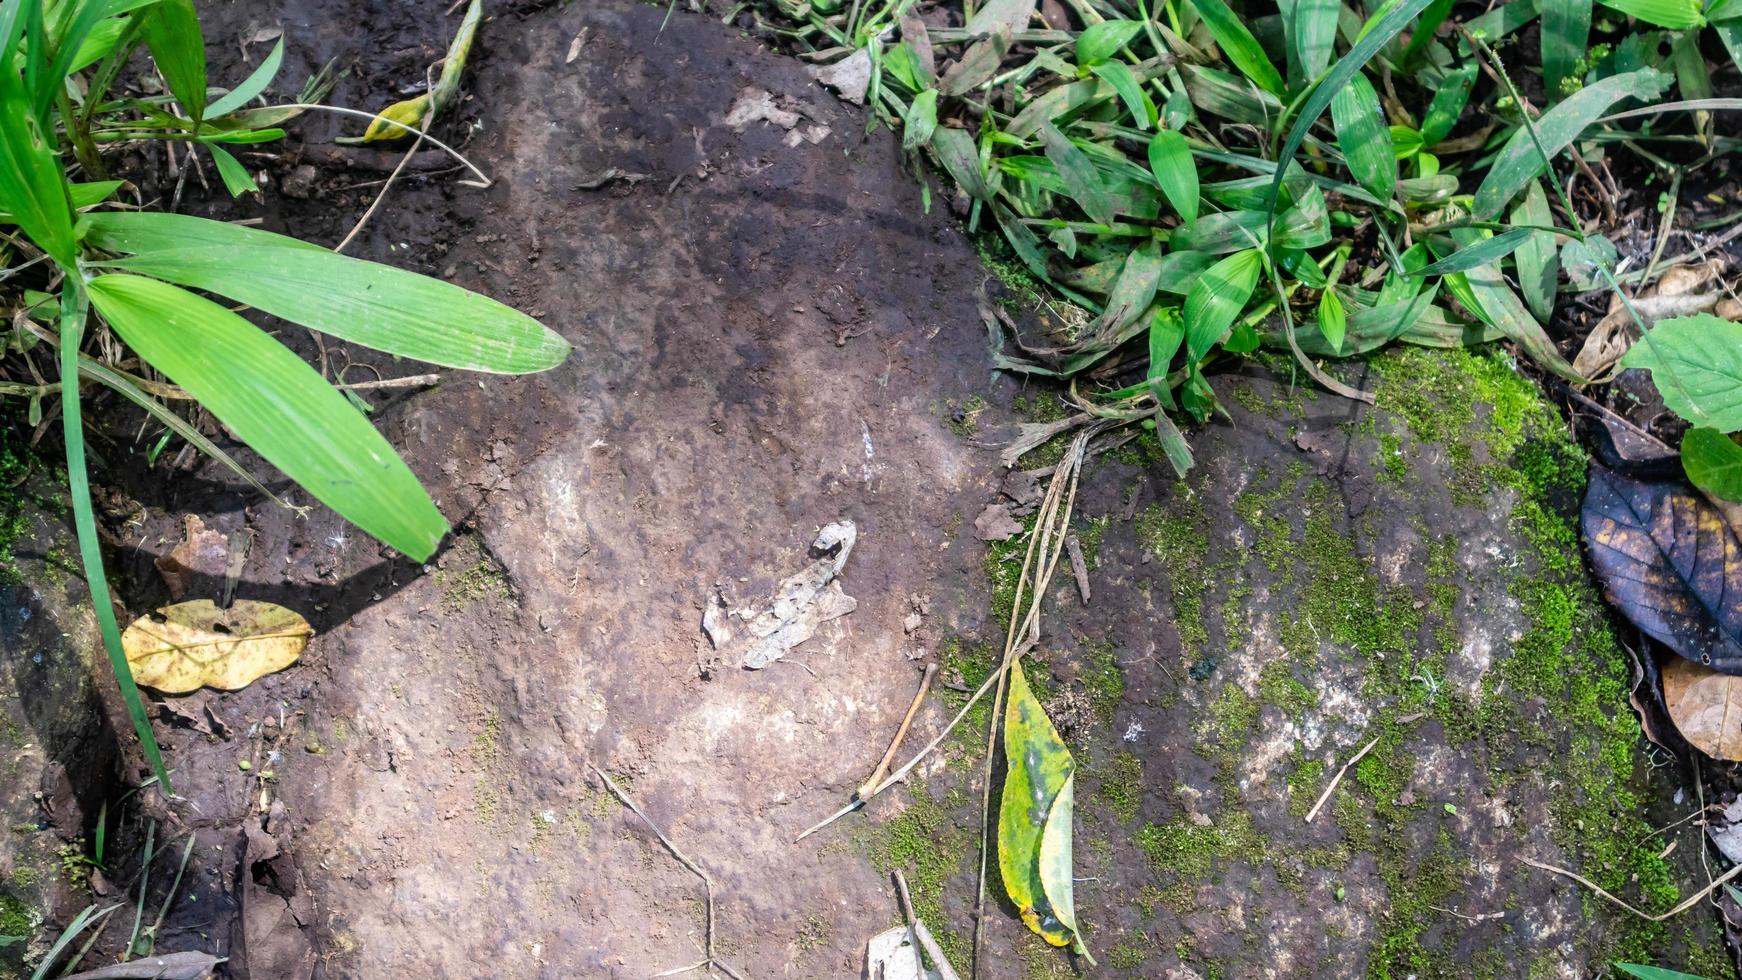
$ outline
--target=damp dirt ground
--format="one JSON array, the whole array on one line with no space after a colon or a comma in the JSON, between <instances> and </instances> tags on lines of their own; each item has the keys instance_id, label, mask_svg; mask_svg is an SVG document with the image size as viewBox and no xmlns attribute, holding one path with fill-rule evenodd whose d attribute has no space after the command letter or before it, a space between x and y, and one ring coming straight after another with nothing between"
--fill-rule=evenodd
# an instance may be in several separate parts
<instances>
[{"instance_id":1,"label":"damp dirt ground","mask_svg":"<svg viewBox=\"0 0 1742 980\"><path fill-rule=\"evenodd\" d=\"M972 946L983 708L902 786L803 844L795 835L842 804L878 762L929 661L943 666L909 744L934 736L994 661L1021 543L979 541L974 520L1008 485L997 452L1022 423L1058 417L1058 393L992 374L980 294L1029 315L941 204L929 210L893 139L815 83L801 66L712 19L631 2L501 8L480 30L464 101L443 130L496 181L488 190L458 186L439 158L421 156L350 251L474 287L536 315L576 345L567 365L528 379L448 375L440 385L369 397L375 420L426 483L456 532L427 567L406 563L322 510L299 519L247 493L212 464L144 467L135 418L110 405L98 474L115 581L135 614L171 599L155 561L183 539L187 514L250 545L236 594L297 608L319 631L299 664L239 692L174 699L157 710L180 798L141 794L119 808L109 899L137 875L144 830L197 846L157 948L217 951L231 977L646 977L702 958L703 888L592 775L607 770L714 882L716 952L746 977L859 977L867 938L898 921L894 868L960 970ZM1094 457L1074 520L1089 591L1060 576L1030 672L1078 760L1077 901L1096 968L1038 942L991 885L982 944L983 977L1589 977L1625 958L1727 976L1716 912L1704 904L1663 924L1635 919L1523 859L1573 868L1641 908L1661 912L1709 881L1688 776L1638 735L1625 650L1585 573L1572 520L1585 465L1558 412L1495 351L1394 353L1345 367L1345 379L1379 392L1378 410L1314 392L1277 361L1211 379L1230 415L1189 433L1199 465L1179 482L1146 435ZM59 858L141 771L98 750L62 788L41 744L114 739L104 714L74 730L105 682L63 686L57 725L22 709L46 682L18 661L58 621L57 657L99 677L50 482L34 502L3 624L19 719L1 732L26 787L5 802L18 818L5 912L62 922L88 899L89 876ZM264 55L263 28L284 30L286 90L330 59L343 72L332 102L366 107L397 98L446 45L438 8L301 0L208 8L213 66L235 72ZM334 244L364 210L397 156L333 146L340 122L311 116L288 142L244 159L269 177L263 198L234 205L189 180L182 206ZM860 534L841 583L859 606L765 671L719 662L700 629L710 596L752 601L800 566L819 526L847 518ZM286 336L347 381L419 370L345 347L316 347ZM798 121L727 124L730 108L756 89ZM126 161L147 196L174 193L159 159ZM223 565L190 576L189 599L222 591ZM1371 742L1310 823L1305 815L1341 767Z\"/></svg>"}]
</instances>

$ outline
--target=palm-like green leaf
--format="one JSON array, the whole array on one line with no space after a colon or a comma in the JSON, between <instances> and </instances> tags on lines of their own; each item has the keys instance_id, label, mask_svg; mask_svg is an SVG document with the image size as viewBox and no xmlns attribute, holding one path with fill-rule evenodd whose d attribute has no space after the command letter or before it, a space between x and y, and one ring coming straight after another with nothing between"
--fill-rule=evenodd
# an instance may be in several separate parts
<instances>
[{"instance_id":1,"label":"palm-like green leaf","mask_svg":"<svg viewBox=\"0 0 1742 980\"><path fill-rule=\"evenodd\" d=\"M1395 190L1397 169L1392 136L1384 121L1377 93L1363 75L1356 75L1336 95L1330 106L1339 147L1356 182L1380 199L1389 199Z\"/></svg>"},{"instance_id":2,"label":"palm-like green leaf","mask_svg":"<svg viewBox=\"0 0 1742 980\"><path fill-rule=\"evenodd\" d=\"M1190 288L1184 306L1188 357L1194 363L1200 361L1227 333L1255 290L1262 263L1262 254L1256 249L1249 249L1226 257L1206 271Z\"/></svg>"},{"instance_id":3,"label":"palm-like green leaf","mask_svg":"<svg viewBox=\"0 0 1742 980\"><path fill-rule=\"evenodd\" d=\"M1207 28L1230 62L1262 89L1279 97L1286 95L1286 88L1280 75L1248 28L1223 0L1193 0Z\"/></svg>"},{"instance_id":4,"label":"palm-like green leaf","mask_svg":"<svg viewBox=\"0 0 1742 980\"><path fill-rule=\"evenodd\" d=\"M1200 190L1199 179L1190 149L1183 135L1175 131L1168 130L1157 133L1148 146L1148 159L1154 179L1171 205L1188 226L1198 219Z\"/></svg>"},{"instance_id":5,"label":"palm-like green leaf","mask_svg":"<svg viewBox=\"0 0 1742 980\"><path fill-rule=\"evenodd\" d=\"M166 283L131 275L102 275L88 283L92 302L117 335L146 361L196 398L243 441L318 499L372 535L418 561L427 560L446 531L446 523L413 474L388 443L334 387L283 345L223 306Z\"/></svg>"},{"instance_id":6,"label":"palm-like green leaf","mask_svg":"<svg viewBox=\"0 0 1742 980\"><path fill-rule=\"evenodd\" d=\"M268 232L196 218L140 212L106 212L87 216L87 241L111 251L133 251L132 255L114 262L118 267L229 297L274 315L363 346L450 367L500 373L525 373L550 369L565 360L570 348L561 337L521 312L455 285L388 266L339 255ZM173 240L176 230L187 230L192 247Z\"/></svg>"}]
</instances>

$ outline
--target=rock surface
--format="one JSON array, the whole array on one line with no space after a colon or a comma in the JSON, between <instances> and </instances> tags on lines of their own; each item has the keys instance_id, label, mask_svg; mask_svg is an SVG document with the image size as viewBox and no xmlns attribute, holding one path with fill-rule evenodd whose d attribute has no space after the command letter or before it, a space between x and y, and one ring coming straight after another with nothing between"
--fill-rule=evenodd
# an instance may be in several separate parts
<instances>
[{"instance_id":1,"label":"rock surface","mask_svg":"<svg viewBox=\"0 0 1742 980\"><path fill-rule=\"evenodd\" d=\"M948 217L927 214L887 132L871 135L802 69L711 21L647 5L602 2L499 17L480 32L464 119L498 183L487 193L408 181L359 240L357 253L446 275L538 314L577 344L570 363L536 379L453 378L435 391L381 400L375 417L460 530L431 568L408 567L322 510L298 521L241 493L211 466L155 490L130 572L136 606L159 599L154 560L182 538L182 513L201 510L220 532L256 531L238 594L304 610L320 632L298 666L209 703L226 732L166 731L211 873L242 894L243 921L213 942L254 977L361 976L644 977L703 957L702 887L591 774L607 769L715 883L717 953L749 976L857 976L866 941L900 917L886 871L904 868L920 912L963 968L971 941L984 709L901 788L802 845L793 836L843 803L878 761L930 656L947 664L908 745L932 736L990 665L1023 540L981 543L973 525L1001 484L996 449L1021 417L1051 417L1053 397L991 378L976 291L989 276ZM1669 769L1649 767L1627 701L1626 659L1585 577L1570 522L1582 468L1555 416L1497 354L1401 352L1349 367L1349 379L1380 391L1377 412L1288 385L1266 370L1212 379L1233 416L1189 433L1200 464L1182 485L1146 438L1097 458L1086 477L1076 523L1094 599L1057 586L1031 676L1078 757L1077 910L1108 977L1588 976L1622 956L1711 972L1723 961L1704 907L1659 927L1627 918L1520 857L1569 866L1653 911L1702 884L1697 831L1652 832L1688 814ZM761 597L797 566L819 527L847 517L860 534L842 584L860 605L760 673L713 662L700 625L709 601ZM287 3L291 68L403 43L407 66L440 51L441 23L382 4ZM994 871L984 943L990 977L1070 975L1066 954L1042 946L998 898ZM267 225L335 241L373 194L321 186L319 207L268 198ZM732 126L724 120L750 88L779 112ZM1309 825L1303 817L1345 761L1376 738Z\"/></svg>"}]
</instances>

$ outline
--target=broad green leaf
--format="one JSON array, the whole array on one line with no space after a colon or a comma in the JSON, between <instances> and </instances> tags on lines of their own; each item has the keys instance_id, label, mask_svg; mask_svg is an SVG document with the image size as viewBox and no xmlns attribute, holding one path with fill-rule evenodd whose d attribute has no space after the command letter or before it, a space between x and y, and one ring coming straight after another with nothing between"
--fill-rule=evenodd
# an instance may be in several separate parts
<instances>
[{"instance_id":1,"label":"broad green leaf","mask_svg":"<svg viewBox=\"0 0 1742 980\"><path fill-rule=\"evenodd\" d=\"M1543 79L1550 101L1558 100L1563 91L1563 81L1569 78L1576 64L1585 56L1592 16L1592 0L1542 0L1540 40Z\"/></svg>"},{"instance_id":2,"label":"broad green leaf","mask_svg":"<svg viewBox=\"0 0 1742 980\"><path fill-rule=\"evenodd\" d=\"M1671 46L1671 62L1680 95L1685 102L1699 103L1713 96L1712 69L1705 59L1700 46L1700 31L1686 30L1674 36ZM1711 113L1697 109L1693 115L1698 133L1703 138L1709 138L1711 127Z\"/></svg>"},{"instance_id":3,"label":"broad green leaf","mask_svg":"<svg viewBox=\"0 0 1742 980\"><path fill-rule=\"evenodd\" d=\"M1042 125L1039 132L1048 158L1054 165L1068 192L1093 222L1109 225L1114 219L1113 206L1101 177L1092 160L1054 126L1049 122Z\"/></svg>"},{"instance_id":4,"label":"broad green leaf","mask_svg":"<svg viewBox=\"0 0 1742 980\"><path fill-rule=\"evenodd\" d=\"M1742 71L1742 21L1730 21L1722 23L1714 23L1713 27L1726 51L1730 56L1733 65Z\"/></svg>"},{"instance_id":5,"label":"broad green leaf","mask_svg":"<svg viewBox=\"0 0 1742 980\"><path fill-rule=\"evenodd\" d=\"M117 180L72 183L68 187L71 206L76 210L96 205L105 200L123 185L123 181ZM0 211L0 224L18 224L8 212Z\"/></svg>"},{"instance_id":6,"label":"broad green leaf","mask_svg":"<svg viewBox=\"0 0 1742 980\"><path fill-rule=\"evenodd\" d=\"M1168 130L1157 133L1148 146L1148 159L1154 179L1174 209L1187 226L1195 223L1199 214L1199 179L1190 149L1183 135L1175 131Z\"/></svg>"},{"instance_id":7,"label":"broad green leaf","mask_svg":"<svg viewBox=\"0 0 1742 980\"><path fill-rule=\"evenodd\" d=\"M1279 97L1286 96L1286 88L1280 75L1248 28L1223 0L1192 0L1205 25L1230 62L1261 88Z\"/></svg>"},{"instance_id":8,"label":"broad green leaf","mask_svg":"<svg viewBox=\"0 0 1742 980\"><path fill-rule=\"evenodd\" d=\"M1706 980L1699 976L1652 966L1619 962L1614 964L1616 968L1641 980Z\"/></svg>"},{"instance_id":9,"label":"broad green leaf","mask_svg":"<svg viewBox=\"0 0 1742 980\"><path fill-rule=\"evenodd\" d=\"M442 366L493 373L519 374L546 370L561 364L570 351L568 343L532 318L494 300L446 282L380 264L314 250L290 248L259 248L241 254L231 249L206 247L141 253L113 262L119 268L223 295L323 333L372 348Z\"/></svg>"},{"instance_id":10,"label":"broad green leaf","mask_svg":"<svg viewBox=\"0 0 1742 980\"><path fill-rule=\"evenodd\" d=\"M1742 448L1732 438L1717 429L1706 426L1698 426L1685 433L1681 445L1681 457L1689 480L1696 486L1710 494L1725 500L1742 502Z\"/></svg>"},{"instance_id":11,"label":"broad green leaf","mask_svg":"<svg viewBox=\"0 0 1742 980\"><path fill-rule=\"evenodd\" d=\"M1256 249L1249 249L1226 257L1208 270L1190 287L1184 306L1188 359L1194 363L1201 361L1229 330L1251 297L1262 268L1262 254Z\"/></svg>"},{"instance_id":12,"label":"broad green leaf","mask_svg":"<svg viewBox=\"0 0 1742 980\"><path fill-rule=\"evenodd\" d=\"M195 246L136 248L132 256L114 262L122 268L226 296L282 318L360 345L444 366L496 373L526 373L553 368L568 357L569 343L532 318L494 300L446 282L387 266L335 254L267 232L217 222L182 218L196 222L203 241ZM177 216L137 212L92 213L88 239L102 247L123 251L98 229L152 227Z\"/></svg>"},{"instance_id":13,"label":"broad green leaf","mask_svg":"<svg viewBox=\"0 0 1742 980\"><path fill-rule=\"evenodd\" d=\"M1030 102L1002 129L1010 136L1025 139L1035 134L1044 122L1077 114L1100 102L1112 99L1116 94L1111 85L1097 76L1053 87Z\"/></svg>"},{"instance_id":14,"label":"broad green leaf","mask_svg":"<svg viewBox=\"0 0 1742 980\"><path fill-rule=\"evenodd\" d=\"M1453 5L1453 0L1434 0L1423 13L1419 21L1412 30L1410 38L1404 49L1400 61L1407 66L1415 66L1421 54L1433 40L1436 33L1445 20Z\"/></svg>"},{"instance_id":15,"label":"broad green leaf","mask_svg":"<svg viewBox=\"0 0 1742 980\"><path fill-rule=\"evenodd\" d=\"M131 275L102 275L88 282L92 302L121 339L147 362L193 396L236 435L318 499L372 535L420 562L427 560L446 531L446 523L413 474L380 434L324 379L281 343L222 306L172 285Z\"/></svg>"},{"instance_id":16,"label":"broad green leaf","mask_svg":"<svg viewBox=\"0 0 1742 980\"><path fill-rule=\"evenodd\" d=\"M1547 322L1552 314L1555 299L1558 265L1554 234L1547 232L1535 232L1522 243L1515 254L1520 291L1526 304L1539 321ZM1540 181L1533 181L1526 186L1523 198L1511 215L1511 224L1543 227L1553 224L1553 216Z\"/></svg>"},{"instance_id":17,"label":"broad green leaf","mask_svg":"<svg viewBox=\"0 0 1742 980\"><path fill-rule=\"evenodd\" d=\"M1104 331L1117 331L1138 318L1150 307L1156 293L1163 268L1160 246L1154 239L1149 239L1128 253L1122 270L1109 293L1106 307L1100 319L1100 329Z\"/></svg>"},{"instance_id":18,"label":"broad green leaf","mask_svg":"<svg viewBox=\"0 0 1742 980\"><path fill-rule=\"evenodd\" d=\"M80 287L77 275L69 275L62 283L58 329L64 443L70 506L91 604L119 691L144 753L166 794L171 792L170 778L123 648L102 557L102 542L98 535L90 491L80 393L79 351L89 313L88 294ZM60 951L79 928L89 908L62 935L43 962L53 964ZM0 24L0 40L10 40L11 34ZM7 16L4 7L0 7L0 22Z\"/></svg>"},{"instance_id":19,"label":"broad green leaf","mask_svg":"<svg viewBox=\"0 0 1742 980\"><path fill-rule=\"evenodd\" d=\"M158 0L141 18L141 32L155 62L171 92L197 125L205 116L207 79L204 44L199 21L192 0Z\"/></svg>"},{"instance_id":20,"label":"broad green leaf","mask_svg":"<svg viewBox=\"0 0 1742 980\"><path fill-rule=\"evenodd\" d=\"M1177 310L1171 307L1155 307L1152 312L1148 334L1148 364L1146 381L1160 404L1169 407L1173 407L1174 401L1167 383L1167 378L1172 361L1183 343L1185 335L1183 322Z\"/></svg>"},{"instance_id":21,"label":"broad green leaf","mask_svg":"<svg viewBox=\"0 0 1742 980\"><path fill-rule=\"evenodd\" d=\"M1387 127L1395 160L1408 160L1419 154L1426 144L1421 133L1409 127L1392 125Z\"/></svg>"},{"instance_id":22,"label":"broad green leaf","mask_svg":"<svg viewBox=\"0 0 1742 980\"><path fill-rule=\"evenodd\" d=\"M157 0L86 0L76 5L65 0L56 7L56 14L71 9L55 33L55 55L52 62L41 73L33 93L33 104L39 116L44 115L68 75L104 56L119 38L125 27L124 21L115 19L117 15L157 2ZM100 28L102 36L95 34Z\"/></svg>"},{"instance_id":23,"label":"broad green leaf","mask_svg":"<svg viewBox=\"0 0 1742 980\"><path fill-rule=\"evenodd\" d=\"M1377 94L1364 76L1356 75L1336 94L1330 106L1339 148L1356 182L1381 200L1390 199L1395 189L1397 170L1391 135L1385 124Z\"/></svg>"},{"instance_id":24,"label":"broad green leaf","mask_svg":"<svg viewBox=\"0 0 1742 980\"><path fill-rule=\"evenodd\" d=\"M74 267L75 257L72 214L60 165L39 125L39 117L32 109L25 80L12 69L0 70L0 208L40 248L68 270ZM15 17L20 4L14 2L6 13ZM5 50L14 50L10 40ZM16 37L15 28L8 36Z\"/></svg>"},{"instance_id":25,"label":"broad green leaf","mask_svg":"<svg viewBox=\"0 0 1742 980\"><path fill-rule=\"evenodd\" d=\"M1327 288L1322 291L1317 311L1318 328L1333 352L1341 353L1346 331L1347 321L1345 309L1334 289Z\"/></svg>"},{"instance_id":26,"label":"broad green leaf","mask_svg":"<svg viewBox=\"0 0 1742 980\"><path fill-rule=\"evenodd\" d=\"M1046 900L1056 919L1070 933L1072 948L1092 966L1097 964L1084 943L1074 913L1073 845L1074 795L1074 773L1067 777L1052 803L1042 835L1039 851L1039 874Z\"/></svg>"},{"instance_id":27,"label":"broad green leaf","mask_svg":"<svg viewBox=\"0 0 1742 980\"><path fill-rule=\"evenodd\" d=\"M1184 479L1195 461L1189 445L1184 435L1168 416L1162 406L1158 406L1153 416L1156 427L1156 433L1166 457L1179 478Z\"/></svg>"},{"instance_id":28,"label":"broad green leaf","mask_svg":"<svg viewBox=\"0 0 1742 980\"><path fill-rule=\"evenodd\" d=\"M992 206L993 214L1008 243L1032 273L1044 281L1051 281L1044 252L1037 236L1008 209L994 200Z\"/></svg>"},{"instance_id":29,"label":"broad green leaf","mask_svg":"<svg viewBox=\"0 0 1742 980\"><path fill-rule=\"evenodd\" d=\"M283 60L284 42L282 35L270 53L243 82L211 104L207 110L207 115L214 118L223 116L243 108L251 100L262 93L276 75Z\"/></svg>"},{"instance_id":30,"label":"broad green leaf","mask_svg":"<svg viewBox=\"0 0 1742 980\"><path fill-rule=\"evenodd\" d=\"M1472 211L1477 220L1490 220L1547 165L1544 153L1551 159L1572 143L1616 102L1627 98L1650 99L1660 93L1669 82L1668 76L1655 69L1644 69L1603 79L1584 87L1543 114L1534 124L1536 141L1527 129L1521 127L1504 146L1476 193Z\"/></svg>"},{"instance_id":31,"label":"broad green leaf","mask_svg":"<svg viewBox=\"0 0 1742 980\"><path fill-rule=\"evenodd\" d=\"M1277 96L1240 77L1210 67L1190 64L1182 64L1178 67L1191 103L1202 113L1256 126L1270 126L1281 115L1283 106Z\"/></svg>"},{"instance_id":32,"label":"broad green leaf","mask_svg":"<svg viewBox=\"0 0 1742 980\"><path fill-rule=\"evenodd\" d=\"M1626 353L1621 362L1624 367L1648 369L1667 406L1689 422L1727 432L1742 430L1742 325L1708 314L1661 320Z\"/></svg>"},{"instance_id":33,"label":"broad green leaf","mask_svg":"<svg viewBox=\"0 0 1742 980\"><path fill-rule=\"evenodd\" d=\"M1480 240L1458 249L1451 254L1416 271L1412 274L1419 277L1459 273L1497 262L1518 249L1535 233L1528 229L1513 229L1493 237Z\"/></svg>"},{"instance_id":34,"label":"broad green leaf","mask_svg":"<svg viewBox=\"0 0 1742 980\"><path fill-rule=\"evenodd\" d=\"M929 143L937 125L936 113L938 96L937 90L928 88L917 93L909 107L903 130L903 147L907 150L914 150Z\"/></svg>"},{"instance_id":35,"label":"broad green leaf","mask_svg":"<svg viewBox=\"0 0 1742 980\"><path fill-rule=\"evenodd\" d=\"M981 167L978 150L973 136L965 130L940 125L933 132L930 145L940 163L964 192L976 200L987 201L990 196Z\"/></svg>"},{"instance_id":36,"label":"broad green leaf","mask_svg":"<svg viewBox=\"0 0 1742 980\"><path fill-rule=\"evenodd\" d=\"M1560 354L1546 334L1502 276L1497 262L1464 272L1447 275L1443 279L1461 300L1468 300L1472 305L1470 312L1498 330L1502 335L1518 344L1536 363L1567 380L1582 384L1584 380ZM1479 244L1484 233L1473 229L1457 229L1452 236L1461 249Z\"/></svg>"},{"instance_id":37,"label":"broad green leaf","mask_svg":"<svg viewBox=\"0 0 1742 980\"><path fill-rule=\"evenodd\" d=\"M1107 20L1089 26L1077 37L1076 54L1078 65L1093 66L1109 61L1142 30L1142 23L1131 20Z\"/></svg>"},{"instance_id":38,"label":"broad green leaf","mask_svg":"<svg viewBox=\"0 0 1742 980\"><path fill-rule=\"evenodd\" d=\"M1050 944L1063 947L1074 939L1074 912L1070 907L1056 908L1049 902L1048 876L1043 869L1043 846L1058 798L1072 779L1075 761L1032 691L1019 661L1011 665L1004 723L1004 744L1008 768L999 810L998 848L1000 872L1007 892L1025 923ZM1064 888L1060 897L1067 901L1072 897ZM1068 867L1068 851L1063 856ZM1056 843L1053 858L1058 859Z\"/></svg>"},{"instance_id":39,"label":"broad green leaf","mask_svg":"<svg viewBox=\"0 0 1742 980\"><path fill-rule=\"evenodd\" d=\"M1295 90L1304 89L1327 68L1333 51L1338 18L1341 6L1340 0L1295 0L1286 17L1289 23L1288 38L1291 57L1291 81Z\"/></svg>"},{"instance_id":40,"label":"broad green leaf","mask_svg":"<svg viewBox=\"0 0 1742 980\"><path fill-rule=\"evenodd\" d=\"M232 197L251 192L258 192L259 188L245 167L231 154L220 146L214 144L207 146L212 155L220 176Z\"/></svg>"},{"instance_id":41,"label":"broad green leaf","mask_svg":"<svg viewBox=\"0 0 1742 980\"><path fill-rule=\"evenodd\" d=\"M186 215L163 212L97 211L81 215L79 227L82 238L92 246L114 253L142 253L204 247L246 249L261 248L299 248L320 252L328 251L315 244L255 228Z\"/></svg>"},{"instance_id":42,"label":"broad green leaf","mask_svg":"<svg viewBox=\"0 0 1742 980\"><path fill-rule=\"evenodd\" d=\"M1658 27L1674 30L1702 27L1706 23L1699 0L1601 0L1605 6L1637 18Z\"/></svg>"},{"instance_id":43,"label":"broad green leaf","mask_svg":"<svg viewBox=\"0 0 1742 980\"><path fill-rule=\"evenodd\" d=\"M1424 115L1420 132L1424 145L1430 147L1436 145L1446 137L1456 125L1464 110L1477 73L1477 66L1471 61L1450 70L1434 89L1434 94Z\"/></svg>"},{"instance_id":44,"label":"broad green leaf","mask_svg":"<svg viewBox=\"0 0 1742 980\"><path fill-rule=\"evenodd\" d=\"M1121 62L1110 61L1093 66L1092 71L1095 76L1107 82L1121 98L1134 118L1138 129L1146 129L1155 123L1158 113L1156 108L1131 69Z\"/></svg>"},{"instance_id":45,"label":"broad green leaf","mask_svg":"<svg viewBox=\"0 0 1742 980\"><path fill-rule=\"evenodd\" d=\"M1277 159L1285 161L1293 161L1308 132L1338 93L1381 48L1390 42L1406 27L1413 23L1433 0L1396 0L1386 12L1365 29L1343 58L1337 60L1312 89L1291 126ZM1274 174L1270 196L1273 216L1278 196L1287 168L1279 167Z\"/></svg>"}]
</instances>

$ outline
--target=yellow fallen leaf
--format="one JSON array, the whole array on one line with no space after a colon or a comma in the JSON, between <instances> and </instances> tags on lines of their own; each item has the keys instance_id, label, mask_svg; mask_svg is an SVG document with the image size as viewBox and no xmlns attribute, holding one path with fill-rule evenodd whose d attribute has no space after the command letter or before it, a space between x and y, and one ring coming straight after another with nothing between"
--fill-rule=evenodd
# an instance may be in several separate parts
<instances>
[{"instance_id":1,"label":"yellow fallen leaf","mask_svg":"<svg viewBox=\"0 0 1742 980\"><path fill-rule=\"evenodd\" d=\"M1731 761L1742 760L1742 677L1724 674L1679 656L1669 658L1661 670L1666 708L1677 727L1692 746L1713 758Z\"/></svg>"},{"instance_id":2,"label":"yellow fallen leaf","mask_svg":"<svg viewBox=\"0 0 1742 980\"><path fill-rule=\"evenodd\" d=\"M430 110L431 97L428 93L388 106L379 113L380 117L371 121L362 138L364 142L391 140L411 136L412 132L404 127L409 126L421 129L426 115Z\"/></svg>"},{"instance_id":3,"label":"yellow fallen leaf","mask_svg":"<svg viewBox=\"0 0 1742 980\"><path fill-rule=\"evenodd\" d=\"M303 617L288 609L268 602L237 600L227 610L206 599L165 606L129 625L122 635L122 645L138 684L168 694L188 693L204 686L228 690L241 689L258 678L289 666L298 659L314 631Z\"/></svg>"}]
</instances>

